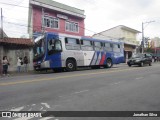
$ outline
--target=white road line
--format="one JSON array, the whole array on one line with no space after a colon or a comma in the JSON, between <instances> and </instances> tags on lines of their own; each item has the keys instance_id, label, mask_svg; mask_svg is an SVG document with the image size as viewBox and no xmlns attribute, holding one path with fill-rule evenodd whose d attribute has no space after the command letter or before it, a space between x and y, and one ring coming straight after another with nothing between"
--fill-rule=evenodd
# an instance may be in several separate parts
<instances>
[{"instance_id":1,"label":"white road line","mask_svg":"<svg viewBox=\"0 0 160 120\"><path fill-rule=\"evenodd\" d=\"M84 91L75 92L72 94L77 94L89 91L90 90L82 90Z\"/></svg>"},{"instance_id":2,"label":"white road line","mask_svg":"<svg viewBox=\"0 0 160 120\"><path fill-rule=\"evenodd\" d=\"M33 104L30 106L35 106L37 104Z\"/></svg>"},{"instance_id":3,"label":"white road line","mask_svg":"<svg viewBox=\"0 0 160 120\"><path fill-rule=\"evenodd\" d=\"M117 83L113 83L110 85L116 85L122 83L120 82L115 82Z\"/></svg>"},{"instance_id":4,"label":"white road line","mask_svg":"<svg viewBox=\"0 0 160 120\"><path fill-rule=\"evenodd\" d=\"M13 108L9 111L19 111L23 109L24 107L23 105L22 107L14 108Z\"/></svg>"},{"instance_id":5,"label":"white road line","mask_svg":"<svg viewBox=\"0 0 160 120\"><path fill-rule=\"evenodd\" d=\"M38 120L47 120L52 119L53 120L53 118L56 118L54 117L45 117L41 119ZM57 120L59 119L54 119Z\"/></svg>"},{"instance_id":6,"label":"white road line","mask_svg":"<svg viewBox=\"0 0 160 120\"><path fill-rule=\"evenodd\" d=\"M41 104L46 106L44 107L51 108L49 104L47 103L42 103Z\"/></svg>"},{"instance_id":7,"label":"white road line","mask_svg":"<svg viewBox=\"0 0 160 120\"><path fill-rule=\"evenodd\" d=\"M43 110L43 108L42 106L40 110Z\"/></svg>"},{"instance_id":8,"label":"white road line","mask_svg":"<svg viewBox=\"0 0 160 120\"><path fill-rule=\"evenodd\" d=\"M29 120L35 117L22 117L13 119L14 120Z\"/></svg>"}]
</instances>

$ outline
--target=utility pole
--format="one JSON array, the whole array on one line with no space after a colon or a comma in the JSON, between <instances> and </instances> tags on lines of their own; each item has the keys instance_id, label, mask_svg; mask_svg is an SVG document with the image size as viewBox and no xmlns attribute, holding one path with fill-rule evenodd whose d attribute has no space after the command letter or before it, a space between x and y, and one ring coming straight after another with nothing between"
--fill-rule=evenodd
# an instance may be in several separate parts
<instances>
[{"instance_id":1,"label":"utility pole","mask_svg":"<svg viewBox=\"0 0 160 120\"><path fill-rule=\"evenodd\" d=\"M1 9L1 37L3 40L3 19L2 8Z\"/></svg>"},{"instance_id":2,"label":"utility pole","mask_svg":"<svg viewBox=\"0 0 160 120\"><path fill-rule=\"evenodd\" d=\"M44 8L42 8L42 23L41 30L44 35L45 30L44 27Z\"/></svg>"},{"instance_id":3,"label":"utility pole","mask_svg":"<svg viewBox=\"0 0 160 120\"><path fill-rule=\"evenodd\" d=\"M142 53L144 53L144 24L148 24L152 22L156 22L154 21L150 21L148 22L142 22Z\"/></svg>"},{"instance_id":4,"label":"utility pole","mask_svg":"<svg viewBox=\"0 0 160 120\"><path fill-rule=\"evenodd\" d=\"M141 44L142 50L142 54L144 51L144 23L142 21L142 46Z\"/></svg>"}]
</instances>

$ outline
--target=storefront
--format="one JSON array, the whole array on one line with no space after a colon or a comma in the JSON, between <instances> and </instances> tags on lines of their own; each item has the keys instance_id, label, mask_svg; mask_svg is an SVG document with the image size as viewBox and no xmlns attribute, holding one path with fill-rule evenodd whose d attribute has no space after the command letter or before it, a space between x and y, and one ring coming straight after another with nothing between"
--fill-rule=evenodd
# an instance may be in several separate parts
<instances>
[{"instance_id":1,"label":"storefront","mask_svg":"<svg viewBox=\"0 0 160 120\"><path fill-rule=\"evenodd\" d=\"M134 53L136 53L136 46L134 45L124 44L124 54L126 62L127 62L128 59L131 58Z\"/></svg>"}]
</instances>

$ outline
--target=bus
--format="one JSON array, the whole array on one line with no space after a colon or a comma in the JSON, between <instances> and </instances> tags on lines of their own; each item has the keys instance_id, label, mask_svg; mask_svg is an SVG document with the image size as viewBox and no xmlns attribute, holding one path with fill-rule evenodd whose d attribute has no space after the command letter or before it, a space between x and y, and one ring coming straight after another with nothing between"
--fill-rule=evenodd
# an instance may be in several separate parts
<instances>
[{"instance_id":1,"label":"bus","mask_svg":"<svg viewBox=\"0 0 160 120\"><path fill-rule=\"evenodd\" d=\"M55 70L64 69L67 71L74 71L79 67L83 67L87 66L93 68L99 68L102 66L105 68L110 68L115 64L124 63L124 43L122 42L116 42L109 40L102 40L91 38L79 36L65 34L48 32L37 37L34 42L33 55L34 53L33 63L34 69L37 71L50 69Z\"/></svg>"}]
</instances>

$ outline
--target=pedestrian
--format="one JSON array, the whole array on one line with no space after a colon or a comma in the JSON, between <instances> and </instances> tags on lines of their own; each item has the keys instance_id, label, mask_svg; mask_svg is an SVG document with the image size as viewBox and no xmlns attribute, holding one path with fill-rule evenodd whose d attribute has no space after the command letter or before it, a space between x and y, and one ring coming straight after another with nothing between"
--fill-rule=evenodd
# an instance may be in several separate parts
<instances>
[{"instance_id":1,"label":"pedestrian","mask_svg":"<svg viewBox=\"0 0 160 120\"><path fill-rule=\"evenodd\" d=\"M17 60L17 72L21 72L22 60L22 58L18 57Z\"/></svg>"},{"instance_id":2,"label":"pedestrian","mask_svg":"<svg viewBox=\"0 0 160 120\"><path fill-rule=\"evenodd\" d=\"M3 76L9 75L8 72L8 65L10 65L8 60L7 57L8 56L4 56L2 61L3 71L2 70Z\"/></svg>"},{"instance_id":3,"label":"pedestrian","mask_svg":"<svg viewBox=\"0 0 160 120\"><path fill-rule=\"evenodd\" d=\"M24 64L24 72L28 72L28 59L26 55L23 60Z\"/></svg>"}]
</instances>

